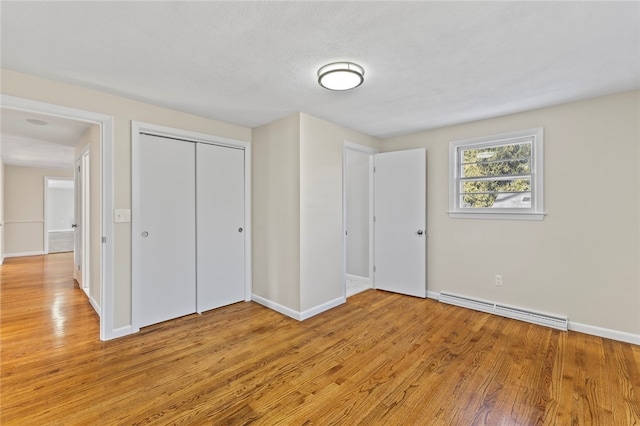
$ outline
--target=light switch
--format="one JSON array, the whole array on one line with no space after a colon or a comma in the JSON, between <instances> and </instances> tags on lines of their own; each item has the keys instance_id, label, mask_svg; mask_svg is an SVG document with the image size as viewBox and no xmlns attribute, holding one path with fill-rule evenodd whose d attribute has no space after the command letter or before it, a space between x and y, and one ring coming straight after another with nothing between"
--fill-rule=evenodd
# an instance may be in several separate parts
<instances>
[{"instance_id":1,"label":"light switch","mask_svg":"<svg viewBox=\"0 0 640 426\"><path fill-rule=\"evenodd\" d=\"M114 212L114 222L117 223L126 223L131 222L131 210L129 209L115 209Z\"/></svg>"}]
</instances>

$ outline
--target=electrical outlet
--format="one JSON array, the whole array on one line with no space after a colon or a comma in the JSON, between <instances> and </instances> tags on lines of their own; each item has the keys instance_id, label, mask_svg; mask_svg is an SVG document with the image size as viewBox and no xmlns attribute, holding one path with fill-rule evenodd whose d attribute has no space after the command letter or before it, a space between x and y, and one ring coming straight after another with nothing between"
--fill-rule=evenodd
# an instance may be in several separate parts
<instances>
[{"instance_id":1,"label":"electrical outlet","mask_svg":"<svg viewBox=\"0 0 640 426\"><path fill-rule=\"evenodd\" d=\"M495 285L498 286L502 286L503 284L503 276L501 275L495 275Z\"/></svg>"}]
</instances>

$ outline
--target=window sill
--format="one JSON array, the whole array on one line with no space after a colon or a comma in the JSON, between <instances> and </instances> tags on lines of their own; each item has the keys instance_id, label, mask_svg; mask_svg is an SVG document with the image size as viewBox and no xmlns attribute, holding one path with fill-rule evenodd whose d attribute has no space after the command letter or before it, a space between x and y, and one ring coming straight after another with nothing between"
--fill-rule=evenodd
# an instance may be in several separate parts
<instances>
[{"instance_id":1,"label":"window sill","mask_svg":"<svg viewBox=\"0 0 640 426\"><path fill-rule=\"evenodd\" d=\"M499 220L517 220L538 221L542 221L547 213L529 213L507 212L502 213L492 212L471 212L449 211L448 214L450 219L476 219Z\"/></svg>"}]
</instances>

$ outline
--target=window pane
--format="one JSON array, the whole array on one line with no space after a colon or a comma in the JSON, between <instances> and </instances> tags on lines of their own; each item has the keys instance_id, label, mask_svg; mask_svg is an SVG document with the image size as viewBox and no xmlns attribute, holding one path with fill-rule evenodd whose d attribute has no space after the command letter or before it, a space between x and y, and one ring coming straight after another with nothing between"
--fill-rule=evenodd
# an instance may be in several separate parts
<instances>
[{"instance_id":1,"label":"window pane","mask_svg":"<svg viewBox=\"0 0 640 426\"><path fill-rule=\"evenodd\" d=\"M466 164L463 165L462 173L462 177L473 177L496 176L531 174L531 168L530 159L523 159L521 160L511 160L487 162L481 162Z\"/></svg>"},{"instance_id":2,"label":"window pane","mask_svg":"<svg viewBox=\"0 0 640 426\"><path fill-rule=\"evenodd\" d=\"M519 178L517 179L502 179L498 180L494 179L485 180L461 181L461 193L465 194L470 193L487 193L510 192L531 192L531 183L530 178Z\"/></svg>"},{"instance_id":3,"label":"window pane","mask_svg":"<svg viewBox=\"0 0 640 426\"><path fill-rule=\"evenodd\" d=\"M527 209L531 208L531 192L526 192L524 193L508 193L486 194L467 194L461 196L461 206L465 208L522 208Z\"/></svg>"},{"instance_id":4,"label":"window pane","mask_svg":"<svg viewBox=\"0 0 640 426\"><path fill-rule=\"evenodd\" d=\"M524 142L513 144L473 149L462 150L462 154L461 158L463 163L492 162L490 161L508 160L526 158L531 158L531 142Z\"/></svg>"}]
</instances>

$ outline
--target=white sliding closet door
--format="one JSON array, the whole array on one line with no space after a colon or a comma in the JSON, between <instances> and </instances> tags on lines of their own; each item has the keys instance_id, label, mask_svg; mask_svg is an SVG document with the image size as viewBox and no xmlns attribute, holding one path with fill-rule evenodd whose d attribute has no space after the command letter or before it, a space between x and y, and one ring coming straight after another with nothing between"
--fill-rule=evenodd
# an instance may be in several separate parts
<instances>
[{"instance_id":1,"label":"white sliding closet door","mask_svg":"<svg viewBox=\"0 0 640 426\"><path fill-rule=\"evenodd\" d=\"M200 143L197 147L197 306L197 313L245 300L244 223L244 150Z\"/></svg>"},{"instance_id":2,"label":"white sliding closet door","mask_svg":"<svg viewBox=\"0 0 640 426\"><path fill-rule=\"evenodd\" d=\"M139 279L138 306L135 323L141 327L196 312L196 265L194 260L196 255L196 218L195 144L156 136L140 135L138 162L138 184L134 186L134 201L136 205L133 234L139 255L135 268L140 268L133 274Z\"/></svg>"}]
</instances>

